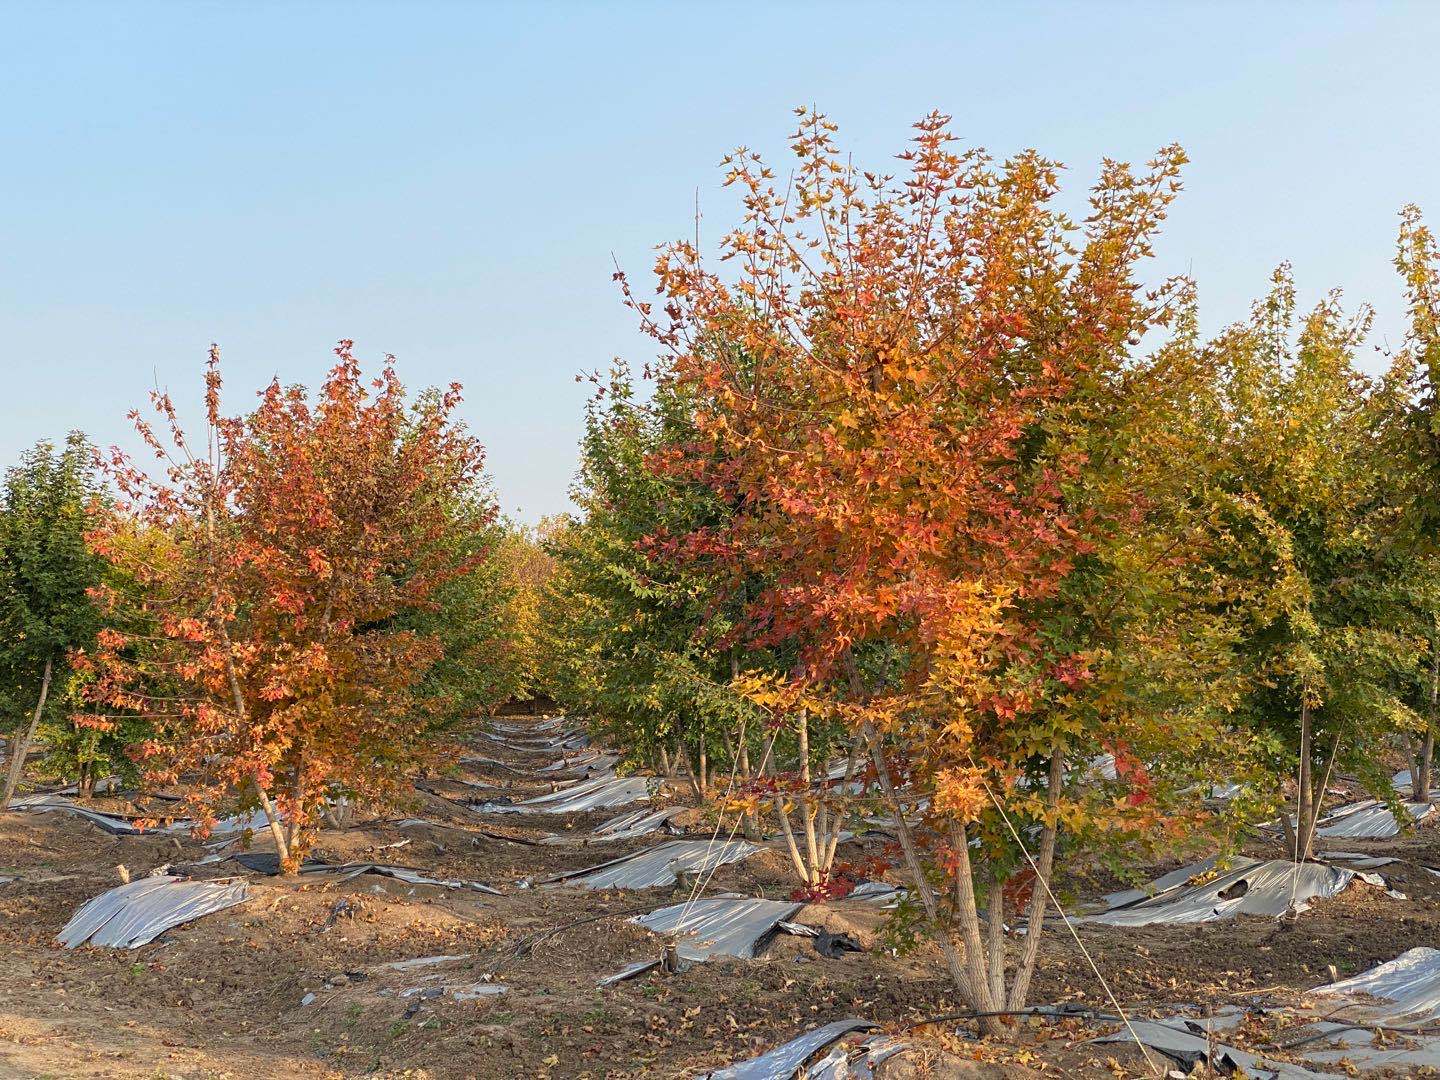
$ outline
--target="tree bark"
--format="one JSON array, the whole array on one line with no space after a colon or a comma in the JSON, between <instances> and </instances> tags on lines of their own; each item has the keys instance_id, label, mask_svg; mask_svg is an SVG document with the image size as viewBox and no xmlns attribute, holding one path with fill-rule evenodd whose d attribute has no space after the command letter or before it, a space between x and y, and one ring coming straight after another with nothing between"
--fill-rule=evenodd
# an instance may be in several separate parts
<instances>
[{"instance_id":1,"label":"tree bark","mask_svg":"<svg viewBox=\"0 0 1440 1080\"><path fill-rule=\"evenodd\" d=\"M53 673L53 657L47 657L44 668L38 701L29 725L23 735L18 735L12 747L3 795L0 795L0 811L7 810L22 777L27 756L46 703Z\"/></svg>"},{"instance_id":2,"label":"tree bark","mask_svg":"<svg viewBox=\"0 0 1440 1080\"><path fill-rule=\"evenodd\" d=\"M1048 885L1053 875L1053 866L1059 831L1057 812L1063 783L1064 753L1057 747L1052 752L1049 771L1046 803L1048 816L1042 829L1041 844L1037 866L1038 873L1034 883L1029 909L1025 945L1011 985L1007 1008L1014 1010L1024 1008L1027 999L1029 987L1037 961L1041 934L1046 916L1048 896Z\"/></svg>"},{"instance_id":3,"label":"tree bark","mask_svg":"<svg viewBox=\"0 0 1440 1080\"><path fill-rule=\"evenodd\" d=\"M1312 766L1313 742L1309 703L1302 703L1300 719L1299 758L1299 769L1297 781L1297 841L1293 859L1297 861L1309 858L1309 844L1313 814Z\"/></svg>"},{"instance_id":4,"label":"tree bark","mask_svg":"<svg viewBox=\"0 0 1440 1080\"><path fill-rule=\"evenodd\" d=\"M989 988L992 997L998 1006L1005 1001L1005 970L1006 952L1004 930L1005 907L1004 894L1005 882L997 870L992 870L986 917L988 973Z\"/></svg>"},{"instance_id":5,"label":"tree bark","mask_svg":"<svg viewBox=\"0 0 1440 1080\"><path fill-rule=\"evenodd\" d=\"M974 884L974 870L970 856L968 831L960 823L953 823L950 830L951 845L955 853L954 890L960 936L965 948L964 967L970 986L968 997L975 1011L993 1013L999 1011L1002 1005L991 994ZM1002 1017L986 1017L979 1021L980 1032L995 1035L1007 1034L1008 1028Z\"/></svg>"},{"instance_id":6,"label":"tree bark","mask_svg":"<svg viewBox=\"0 0 1440 1080\"><path fill-rule=\"evenodd\" d=\"M1412 797L1415 801L1430 803L1431 777L1436 727L1440 725L1440 641L1432 640L1432 654L1429 711L1427 728L1422 743L1418 765L1412 784Z\"/></svg>"}]
</instances>

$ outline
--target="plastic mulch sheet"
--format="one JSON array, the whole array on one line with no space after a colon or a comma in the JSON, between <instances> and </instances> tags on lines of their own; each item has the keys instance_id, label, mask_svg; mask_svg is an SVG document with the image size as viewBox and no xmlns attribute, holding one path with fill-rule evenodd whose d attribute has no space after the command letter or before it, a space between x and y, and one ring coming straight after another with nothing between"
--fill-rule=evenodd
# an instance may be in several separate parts
<instances>
[{"instance_id":1,"label":"plastic mulch sheet","mask_svg":"<svg viewBox=\"0 0 1440 1080\"><path fill-rule=\"evenodd\" d=\"M544 884L574 884L593 889L617 888L640 889L674 885L678 873L705 873L719 866L739 861L762 849L757 845L738 838L726 841L698 839L672 841L588 868L572 871L547 879Z\"/></svg>"},{"instance_id":2,"label":"plastic mulch sheet","mask_svg":"<svg viewBox=\"0 0 1440 1080\"><path fill-rule=\"evenodd\" d=\"M248 899L248 888L241 882L193 881L166 875L132 881L92 898L78 909L56 939L69 949L85 944L118 948L136 948L149 942L171 928L244 902Z\"/></svg>"},{"instance_id":3,"label":"plastic mulch sheet","mask_svg":"<svg viewBox=\"0 0 1440 1080\"><path fill-rule=\"evenodd\" d=\"M706 1074L704 1080L792 1080L814 1056L851 1032L872 1029L875 1025L867 1021L852 1018L837 1021L809 1031L755 1058Z\"/></svg>"},{"instance_id":4,"label":"plastic mulch sheet","mask_svg":"<svg viewBox=\"0 0 1440 1080\"><path fill-rule=\"evenodd\" d=\"M718 956L748 959L755 957L762 943L774 932L780 922L791 919L804 905L800 903L730 896L714 896L664 907L629 920L658 934L675 935L678 939L677 953L681 959L703 961Z\"/></svg>"}]
</instances>

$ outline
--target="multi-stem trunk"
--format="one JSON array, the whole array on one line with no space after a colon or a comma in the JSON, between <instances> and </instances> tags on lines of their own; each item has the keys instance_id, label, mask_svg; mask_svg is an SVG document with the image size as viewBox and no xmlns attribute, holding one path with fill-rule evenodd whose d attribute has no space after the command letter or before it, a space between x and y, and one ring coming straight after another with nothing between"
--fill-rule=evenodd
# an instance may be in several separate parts
<instances>
[{"instance_id":1,"label":"multi-stem trunk","mask_svg":"<svg viewBox=\"0 0 1440 1080\"><path fill-rule=\"evenodd\" d=\"M1041 934L1045 920L1059 832L1058 810L1064 776L1064 753L1058 746L1052 749L1047 780L1046 811L1028 915L1026 938L1022 954L1011 984L1007 1008L1015 1011L1026 1006L1030 984L1037 961Z\"/></svg>"},{"instance_id":2,"label":"multi-stem trunk","mask_svg":"<svg viewBox=\"0 0 1440 1080\"><path fill-rule=\"evenodd\" d=\"M981 967L981 954L977 951L963 958L942 914L940 901L922 862L918 843L893 780L882 738L872 724L866 722L860 731L876 771L877 783L895 818L897 835L912 887L919 898L926 917L927 930L940 948L948 971L958 992L977 1013L995 1013L999 1011L989 991L988 981ZM998 1015L980 1016L976 1021L982 1033L1004 1037L1009 1030ZM978 951L978 922L975 937Z\"/></svg>"},{"instance_id":3,"label":"multi-stem trunk","mask_svg":"<svg viewBox=\"0 0 1440 1080\"><path fill-rule=\"evenodd\" d=\"M806 757L802 756L799 788L792 796L777 792L772 801L791 863L802 885L813 888L826 882L833 867L840 838L849 817L845 799L856 772L859 746L858 740L850 750L838 801L826 785L815 785ZM802 755L808 754L807 721L802 719L798 725ZM798 835L790 820L792 810L797 811L803 828Z\"/></svg>"},{"instance_id":4,"label":"multi-stem trunk","mask_svg":"<svg viewBox=\"0 0 1440 1080\"><path fill-rule=\"evenodd\" d=\"M53 657L47 657L43 671L42 680L37 703L27 729L13 741L4 789L0 797L0 811L7 810L22 777L25 763L45 706L53 674Z\"/></svg>"}]
</instances>

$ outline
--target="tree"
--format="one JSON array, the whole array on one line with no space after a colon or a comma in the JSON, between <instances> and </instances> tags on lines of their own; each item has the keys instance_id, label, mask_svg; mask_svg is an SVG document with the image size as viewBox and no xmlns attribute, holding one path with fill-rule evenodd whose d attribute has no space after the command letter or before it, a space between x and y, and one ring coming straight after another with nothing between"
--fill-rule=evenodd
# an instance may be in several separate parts
<instances>
[{"instance_id":1,"label":"tree","mask_svg":"<svg viewBox=\"0 0 1440 1080\"><path fill-rule=\"evenodd\" d=\"M460 389L422 396L410 409L391 362L367 385L347 340L313 402L302 387L271 383L249 415L223 416L218 352L213 349L206 375L206 447L196 454L167 395L152 395L169 437L164 440L136 414L137 427L164 470L155 478L114 450L108 470L124 500L96 536L99 549L138 582L155 632L147 641L119 630L102 633L92 658L91 699L121 715L138 712L157 726L156 735L135 749L152 783L186 782L186 808L207 828L224 811L260 806L286 872L294 872L308 847L323 800L341 796L381 802L402 789L407 771L424 753L421 738L440 706L424 681L445 652L437 634L405 626L406 619L438 608L444 588L482 565L485 552L455 542L456 527L484 529L492 512L477 492L484 457L478 442L452 420Z\"/></svg>"},{"instance_id":2,"label":"tree","mask_svg":"<svg viewBox=\"0 0 1440 1080\"><path fill-rule=\"evenodd\" d=\"M1388 503L1384 426L1394 407L1394 393L1373 385L1354 367L1354 355L1369 331L1369 311L1347 319L1334 293L1297 323L1295 289L1288 267L1282 267L1248 322L1230 328L1206 348L1218 375L1213 437L1219 464L1211 476L1228 542L1220 550L1221 573L1239 584L1234 610L1243 612L1237 654L1250 682L1236 716L1279 741L1278 773L1298 759L1295 857L1309 857L1326 784L1337 767L1359 775L1380 795L1391 789L1377 753L1391 734L1417 727L1417 716L1397 690L1398 682L1418 664L1424 645L1406 614L1420 602L1412 567L1396 559Z\"/></svg>"},{"instance_id":3,"label":"tree","mask_svg":"<svg viewBox=\"0 0 1440 1080\"><path fill-rule=\"evenodd\" d=\"M3 638L0 667L7 716L16 721L22 710L29 718L11 725L10 754L0 809L7 808L20 779L33 738L43 719L65 713L69 699L72 651L87 646L100 627L100 617L89 591L99 584L103 563L88 547L85 538L99 494L94 478L93 452L82 434L70 433L62 450L44 441L25 453L20 464L7 472L0 516L0 634Z\"/></svg>"},{"instance_id":4,"label":"tree","mask_svg":"<svg viewBox=\"0 0 1440 1080\"><path fill-rule=\"evenodd\" d=\"M1389 378L1394 387L1385 450L1385 476L1389 478L1403 541L1399 546L1416 602L1410 609L1429 653L1410 675L1405 689L1407 701L1423 719L1423 729L1412 742L1412 797L1429 802L1436 731L1440 729L1440 513L1434 493L1440 485L1440 248L1415 205L1403 208L1395 263L1405 283L1410 316L1407 336L1395 358Z\"/></svg>"},{"instance_id":5,"label":"tree","mask_svg":"<svg viewBox=\"0 0 1440 1080\"><path fill-rule=\"evenodd\" d=\"M730 613L714 609L712 589L702 573L671 558L665 539L688 534L725 513L708 489L657 472L656 460L673 451L687 436L686 404L664 390L649 402L637 399L631 374L622 364L602 383L587 410L575 500L585 516L556 533L551 543L558 570L545 605L550 640L558 643L561 702L593 714L597 726L641 763L671 774L684 764L700 796L708 789L713 763L731 764L722 754L723 738L734 736L755 711L726 687L732 674L730 654L724 643Z\"/></svg>"},{"instance_id":6,"label":"tree","mask_svg":"<svg viewBox=\"0 0 1440 1080\"><path fill-rule=\"evenodd\" d=\"M981 151L956 152L942 115L919 122L904 180L855 171L835 148L829 120L801 109L795 180L782 190L757 155L741 150L727 159L729 183L741 190L746 216L722 243L731 276L712 273L689 242L663 248L656 267L663 314L623 285L627 300L663 349L660 385L694 404L695 437L670 464L671 478L702 481L732 513L675 546L683 557L729 561L731 582L761 581L759 593L740 597L747 648L795 647L795 662L750 682L755 699L843 725L863 743L892 809L913 888L960 992L994 1034L1007 1028L996 1014L1023 1005L1036 958L1062 823L1075 838L1163 830L1173 837L1199 826L1197 787L1175 781L1244 735L1212 727L1197 678L1160 692L1189 641L1204 640L1206 658L1224 656L1225 633L1185 613L1193 561L1183 542L1197 531L1152 466L1130 481L1125 461L1095 456L1097 446L1143 447L1195 375L1162 352L1143 357L1131 351L1149 331L1169 326L1186 290L1175 282L1146 293L1133 276L1177 191L1182 151L1167 147L1142 175L1107 161L1082 228L1053 208L1059 166L1029 152L998 166ZM1029 932L1019 961L1009 969L1003 930L1006 897L1028 893ZM1102 747L1115 757L1116 782L1091 784L1083 761ZM1105 590L1133 570L1138 580L1112 599ZM1176 763L1173 777L1151 775L1155 759ZM1041 835L1033 855L1022 839L1031 826Z\"/></svg>"}]
</instances>

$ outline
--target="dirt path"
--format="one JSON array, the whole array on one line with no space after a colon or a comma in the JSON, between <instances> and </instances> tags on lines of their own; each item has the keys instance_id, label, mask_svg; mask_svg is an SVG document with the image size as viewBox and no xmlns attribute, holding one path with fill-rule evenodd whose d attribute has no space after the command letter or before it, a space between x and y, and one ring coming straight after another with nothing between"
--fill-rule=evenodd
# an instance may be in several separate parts
<instances>
[{"instance_id":1,"label":"dirt path","mask_svg":"<svg viewBox=\"0 0 1440 1080\"><path fill-rule=\"evenodd\" d=\"M664 832L609 843L594 839L595 827L636 806L557 814L482 812L477 804L543 796L597 765L590 751L544 746L558 731L540 722L470 739L472 754L449 775L428 780L404 816L322 833L315 855L331 864L378 862L417 868L430 877L489 885L501 894L366 875L316 874L291 882L249 872L231 860L188 868L195 877L244 877L249 902L182 926L133 951L58 948L53 938L79 904L119 883L119 864L135 877L208 854L191 838L111 836L79 818L57 812L0 815L0 889L0 1077L676 1077L744 1059L819 1024L852 1015L896 1027L959 1009L936 958L924 947L898 957L887 946L885 911L858 901L801 910L797 920L851 933L868 951L825 959L807 938L777 934L756 959L712 960L673 975L654 973L603 988L597 984L628 964L660 956L659 939L626 919L686 897L670 887L595 891L540 881L676 839ZM1123 1002L1136 1008L1167 1002L1230 1004L1262 989L1306 989L1331 964L1352 973L1414 945L1440 943L1440 880L1407 863L1391 875L1411 900L1400 902L1368 887L1322 903L1292 929L1256 918L1197 926L1085 930L1086 942ZM990 1048L946 1037L924 1043L923 1054L942 1058L929 1075L959 1075L956 1057L997 1059L990 1075L1146 1076L1137 1055L1079 1046L1080 1026L1038 1029L1017 1049ZM1109 1007L1085 962L1066 937L1048 934L1034 999ZM767 849L716 871L704 890L785 899L793 888L781 852ZM671 823L697 839L712 836L712 824L691 809ZM1391 846L1424 862L1435 840L1427 832ZM850 844L853 861L884 851L883 837ZM890 1075L919 1075L914 1054ZM391 966L428 957L454 958L415 968ZM641 807L668 801L663 790Z\"/></svg>"}]
</instances>

